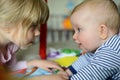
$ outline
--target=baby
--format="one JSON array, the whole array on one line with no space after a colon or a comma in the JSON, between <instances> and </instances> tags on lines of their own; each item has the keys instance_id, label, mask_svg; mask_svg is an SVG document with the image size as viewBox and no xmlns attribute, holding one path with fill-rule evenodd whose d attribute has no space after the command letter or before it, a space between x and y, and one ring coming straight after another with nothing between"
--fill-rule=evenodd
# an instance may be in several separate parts
<instances>
[{"instance_id":1,"label":"baby","mask_svg":"<svg viewBox=\"0 0 120 80\"><path fill-rule=\"evenodd\" d=\"M79 48L83 50L86 54L84 54L78 58L78 60L73 63L66 71L67 72L69 76L69 80L120 80L120 35L117 34L119 34L120 24L120 18L117 6L116 5L112 0L86 0L79 4L73 9L70 19L75 32L73 36L74 41L77 43Z\"/></svg>"}]
</instances>

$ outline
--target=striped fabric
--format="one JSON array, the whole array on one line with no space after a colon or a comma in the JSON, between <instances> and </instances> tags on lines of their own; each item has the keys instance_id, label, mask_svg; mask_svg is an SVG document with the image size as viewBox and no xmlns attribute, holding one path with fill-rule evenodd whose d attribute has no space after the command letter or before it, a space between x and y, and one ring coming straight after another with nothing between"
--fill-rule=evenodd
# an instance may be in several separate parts
<instances>
[{"instance_id":1,"label":"striped fabric","mask_svg":"<svg viewBox=\"0 0 120 80\"><path fill-rule=\"evenodd\" d=\"M88 53L86 55L82 56L79 57L78 60L73 63L69 68L74 75L71 76L69 80L120 80L120 37L119 35L115 35L110 39L97 49L95 53L94 54Z\"/></svg>"},{"instance_id":2,"label":"striped fabric","mask_svg":"<svg viewBox=\"0 0 120 80\"><path fill-rule=\"evenodd\" d=\"M92 60L93 54L93 53L88 53L84 55L81 55L70 67L69 65L69 69L74 73L72 74L76 74L78 70L79 70L90 63L91 62L89 62L91 58ZM78 66L78 64L79 64L79 65Z\"/></svg>"}]
</instances>

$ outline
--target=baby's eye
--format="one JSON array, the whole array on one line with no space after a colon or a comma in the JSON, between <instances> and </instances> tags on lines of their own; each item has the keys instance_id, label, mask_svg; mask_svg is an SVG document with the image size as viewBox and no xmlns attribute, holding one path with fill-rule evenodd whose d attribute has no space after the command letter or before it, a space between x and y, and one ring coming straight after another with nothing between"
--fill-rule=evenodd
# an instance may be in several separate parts
<instances>
[{"instance_id":1,"label":"baby's eye","mask_svg":"<svg viewBox=\"0 0 120 80\"><path fill-rule=\"evenodd\" d=\"M79 28L78 27L77 32L80 32L81 29Z\"/></svg>"}]
</instances>

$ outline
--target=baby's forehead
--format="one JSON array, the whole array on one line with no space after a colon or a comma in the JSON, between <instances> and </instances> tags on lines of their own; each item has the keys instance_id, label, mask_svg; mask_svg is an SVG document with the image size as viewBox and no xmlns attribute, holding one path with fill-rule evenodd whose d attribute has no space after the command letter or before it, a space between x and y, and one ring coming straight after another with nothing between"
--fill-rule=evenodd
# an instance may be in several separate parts
<instances>
[{"instance_id":1,"label":"baby's forehead","mask_svg":"<svg viewBox=\"0 0 120 80\"><path fill-rule=\"evenodd\" d=\"M102 12L97 11L99 10L94 10L88 7L84 7L84 8L77 9L76 12L75 10L71 17L76 16L80 18L82 17L83 19L83 17L86 18L91 18L92 20L92 18L96 19L103 14L102 13Z\"/></svg>"},{"instance_id":2,"label":"baby's forehead","mask_svg":"<svg viewBox=\"0 0 120 80\"><path fill-rule=\"evenodd\" d=\"M97 13L110 12L114 12L115 6L113 3L108 0L102 0L104 1L98 0L87 0L82 3L77 5L74 9L72 13L75 13L73 12L81 10L85 11L86 10L87 11L88 10L92 12L93 13Z\"/></svg>"},{"instance_id":3,"label":"baby's forehead","mask_svg":"<svg viewBox=\"0 0 120 80\"><path fill-rule=\"evenodd\" d=\"M71 18L70 18L72 23L75 24L76 23L77 24L81 24L82 25L83 24L84 26L84 22L86 24L91 24L98 25L105 21L105 18L100 16L103 14L99 14L99 12L93 10L92 12L92 10L88 8L83 8L85 9L81 9L74 12L71 16Z\"/></svg>"},{"instance_id":4,"label":"baby's forehead","mask_svg":"<svg viewBox=\"0 0 120 80\"><path fill-rule=\"evenodd\" d=\"M119 21L120 22L118 10L117 6L115 5L113 1L107 0L85 0L83 3L79 4L74 8L72 12L71 17L73 17L72 19L75 19L74 20L71 20L74 22L76 21L73 21L76 19L75 18L79 20L80 22L80 20L83 21L82 19L88 18L90 20L94 20L93 21L98 23L99 24L104 24L109 27L109 28L113 30L114 29L116 31L118 31L119 28L117 27L120 25ZM82 15L83 16L86 17L81 19L80 19ZM88 20L86 20L86 24L88 21ZM78 17L80 18L77 18Z\"/></svg>"},{"instance_id":5,"label":"baby's forehead","mask_svg":"<svg viewBox=\"0 0 120 80\"><path fill-rule=\"evenodd\" d=\"M96 7L94 6L90 7L89 5L85 5L85 6L80 7L82 6L76 8L73 13L74 14L78 13L80 16L86 16L90 17L90 16L95 18L95 19L99 18L100 19L104 19L108 17L105 17L112 14L113 16L112 12L113 14L113 11L109 9L109 10L103 8L105 7L99 7L101 6Z\"/></svg>"}]
</instances>

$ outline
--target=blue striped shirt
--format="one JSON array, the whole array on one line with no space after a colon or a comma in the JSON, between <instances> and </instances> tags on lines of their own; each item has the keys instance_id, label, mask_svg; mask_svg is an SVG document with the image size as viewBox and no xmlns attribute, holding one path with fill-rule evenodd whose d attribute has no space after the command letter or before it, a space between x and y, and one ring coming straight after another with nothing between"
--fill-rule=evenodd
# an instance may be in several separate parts
<instances>
[{"instance_id":1,"label":"blue striped shirt","mask_svg":"<svg viewBox=\"0 0 120 80\"><path fill-rule=\"evenodd\" d=\"M69 68L73 74L70 78L70 80L120 80L120 36L118 35L114 35L112 38L107 41L96 50L94 54L90 53L88 53L84 55L79 57L77 61L76 61L70 66L69 67Z\"/></svg>"}]
</instances>

